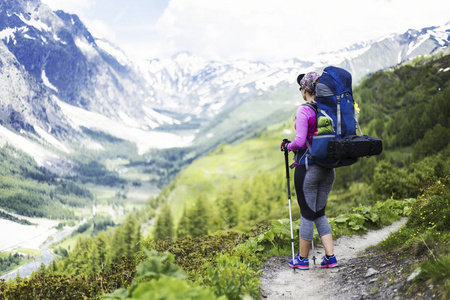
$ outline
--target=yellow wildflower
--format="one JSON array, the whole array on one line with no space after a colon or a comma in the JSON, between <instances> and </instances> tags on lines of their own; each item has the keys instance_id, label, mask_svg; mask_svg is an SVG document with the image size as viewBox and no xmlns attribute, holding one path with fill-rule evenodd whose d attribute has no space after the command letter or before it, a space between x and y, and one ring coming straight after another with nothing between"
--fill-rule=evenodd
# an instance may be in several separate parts
<instances>
[{"instance_id":1,"label":"yellow wildflower","mask_svg":"<svg viewBox=\"0 0 450 300\"><path fill-rule=\"evenodd\" d=\"M357 103L355 102L354 101L354 105L356 113L360 114L358 113L360 113L360 109Z\"/></svg>"}]
</instances>

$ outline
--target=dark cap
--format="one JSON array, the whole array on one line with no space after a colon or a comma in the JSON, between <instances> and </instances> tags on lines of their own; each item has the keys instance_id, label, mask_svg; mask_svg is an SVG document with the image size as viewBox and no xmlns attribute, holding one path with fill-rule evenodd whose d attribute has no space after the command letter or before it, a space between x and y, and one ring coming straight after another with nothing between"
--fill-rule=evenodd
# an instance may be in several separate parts
<instances>
[{"instance_id":1,"label":"dark cap","mask_svg":"<svg viewBox=\"0 0 450 300\"><path fill-rule=\"evenodd\" d=\"M304 74L300 74L299 76L298 74L297 81L300 86L301 79L306 75Z\"/></svg>"}]
</instances>

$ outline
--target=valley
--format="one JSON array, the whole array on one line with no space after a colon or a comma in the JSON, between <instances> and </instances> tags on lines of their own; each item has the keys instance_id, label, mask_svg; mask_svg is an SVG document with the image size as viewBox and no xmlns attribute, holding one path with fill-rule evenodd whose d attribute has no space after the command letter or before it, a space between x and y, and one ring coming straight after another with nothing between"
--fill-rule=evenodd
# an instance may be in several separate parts
<instances>
[{"instance_id":1,"label":"valley","mask_svg":"<svg viewBox=\"0 0 450 300\"><path fill-rule=\"evenodd\" d=\"M77 183L78 189L88 191L92 196L84 202L79 202L76 206L66 205L59 208L65 211L70 211L71 215L66 219L50 218L37 218L1 210L5 214L11 217L14 221L0 218L0 225L3 232L0 236L1 254L33 252L31 259L27 259L13 269L9 269L7 273L0 274L3 279L13 279L18 275L25 277L38 270L42 263L48 266L53 260L62 257L54 252L72 250L80 237L90 237L93 232L92 228L85 231L79 232L81 227L94 219L103 218L110 220L109 228L120 225L128 214L144 209L150 197L156 197L160 191L154 180L155 176L144 172L141 166L130 166L130 160L119 158L105 160L105 169L121 178L121 184L114 186L99 185L88 180L83 184ZM66 183L73 182L72 179L64 179ZM55 188L54 193L59 189ZM141 225L145 228L145 224Z\"/></svg>"}]
</instances>

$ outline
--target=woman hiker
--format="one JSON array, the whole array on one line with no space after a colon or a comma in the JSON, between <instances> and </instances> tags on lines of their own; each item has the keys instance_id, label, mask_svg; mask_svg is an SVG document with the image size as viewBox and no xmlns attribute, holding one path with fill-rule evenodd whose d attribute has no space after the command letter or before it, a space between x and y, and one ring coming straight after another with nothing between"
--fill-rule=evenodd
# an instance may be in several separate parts
<instances>
[{"instance_id":1,"label":"woman hiker","mask_svg":"<svg viewBox=\"0 0 450 300\"><path fill-rule=\"evenodd\" d=\"M316 164L310 159L305 164L307 146L306 141L311 145L312 141L312 136L317 130L316 112L310 105L300 105L297 111L295 124L296 134L295 138L292 142L287 141L282 144L282 150L296 151L294 180L296 192L301 213L299 241L299 253L295 256L294 260L289 261L289 266L304 270L309 270L309 262L308 257L313 237L314 224L315 224L325 250L325 256L322 257L321 268L333 268L339 266L334 255L334 248L331 228L325 214L325 209L328 199L335 177L335 170L322 167ZM308 104L315 105L315 87L320 75L315 72L310 72L305 75L301 73L296 80L300 86L300 91L303 98Z\"/></svg>"}]
</instances>

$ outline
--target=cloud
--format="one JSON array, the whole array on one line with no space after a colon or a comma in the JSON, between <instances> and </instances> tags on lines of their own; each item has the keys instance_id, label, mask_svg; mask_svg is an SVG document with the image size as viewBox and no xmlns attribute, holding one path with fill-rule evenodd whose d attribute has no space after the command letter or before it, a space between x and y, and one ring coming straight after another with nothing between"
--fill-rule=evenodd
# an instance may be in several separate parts
<instances>
[{"instance_id":1,"label":"cloud","mask_svg":"<svg viewBox=\"0 0 450 300\"><path fill-rule=\"evenodd\" d=\"M46 4L53 10L63 10L68 13L78 15L84 24L95 38L104 38L109 40L113 42L117 42L116 35L113 29L108 25L107 20L103 20L96 18L88 17L93 15L92 10L97 2L93 0L63 0L65 1L57 0L42 0L42 2Z\"/></svg>"},{"instance_id":2,"label":"cloud","mask_svg":"<svg viewBox=\"0 0 450 300\"><path fill-rule=\"evenodd\" d=\"M418 28L433 25L441 25L450 19L450 9L447 1L429 0L425 6L423 1L407 0L369 0L365 1L347 0L334 1L326 0L307 1L299 0L285 0L281 1L267 0L233 0L221 1L199 0L172 0L158 21L155 28L157 35L150 52L157 56L167 56L179 51L188 51L212 59L226 59L275 60L296 57L300 58L312 55L318 52L337 50L360 41L366 41L391 33L401 33L410 28Z\"/></svg>"},{"instance_id":3,"label":"cloud","mask_svg":"<svg viewBox=\"0 0 450 300\"><path fill-rule=\"evenodd\" d=\"M299 0L226 0L219 1L203 0L171 0L167 6L167 0L134 0L122 11L118 0L41 0L54 9L61 9L78 15L94 35L108 38L128 52L131 56L141 58L167 57L184 50L207 59L224 60L236 60L240 59L270 61L292 58L307 58L321 52L327 52L344 48L361 41L369 41L393 33L402 33L409 29L420 29L424 27L444 24L450 20L450 7L447 0L429 0L425 2L416 0L317 0L313 1Z\"/></svg>"},{"instance_id":4,"label":"cloud","mask_svg":"<svg viewBox=\"0 0 450 300\"><path fill-rule=\"evenodd\" d=\"M83 15L83 13L94 5L96 1L94 0L42 0L42 3L44 3L48 5L51 9L56 10L63 10L67 12L72 14Z\"/></svg>"},{"instance_id":5,"label":"cloud","mask_svg":"<svg viewBox=\"0 0 450 300\"><path fill-rule=\"evenodd\" d=\"M112 42L116 43L117 41L116 35L114 30L106 23L102 20L95 19L89 20L91 19L86 19L85 21L85 25L88 29L91 34L96 38L104 38Z\"/></svg>"}]
</instances>

